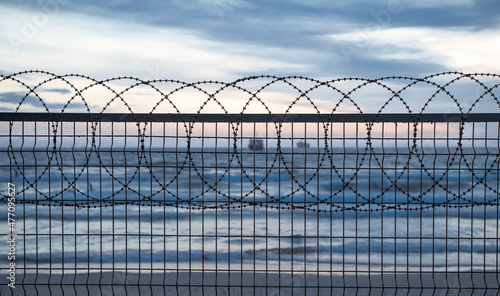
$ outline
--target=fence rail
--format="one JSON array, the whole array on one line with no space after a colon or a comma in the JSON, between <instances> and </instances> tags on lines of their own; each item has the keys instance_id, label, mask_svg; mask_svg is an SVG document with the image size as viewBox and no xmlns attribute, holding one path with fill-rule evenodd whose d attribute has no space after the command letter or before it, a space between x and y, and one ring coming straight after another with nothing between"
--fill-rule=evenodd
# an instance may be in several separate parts
<instances>
[{"instance_id":1,"label":"fence rail","mask_svg":"<svg viewBox=\"0 0 500 296\"><path fill-rule=\"evenodd\" d=\"M295 101L283 112L245 113L206 113L203 106L215 101L220 92L210 93L198 113L170 112L135 112L109 113L109 101L100 112L70 112L67 106L89 89L106 85L115 80L93 81L90 85L77 87L78 82L67 82L83 76L53 76L29 88L28 94L13 101L17 111L0 113L0 173L6 189L0 191L0 235L15 238L15 246L4 243L5 256L0 257L0 295L78 295L123 293L151 295L177 294L292 295L372 294L497 295L500 287L499 273L500 112L495 112L497 84L489 85L479 80L484 74L467 75L454 73L451 85L464 78L479 81L480 91L468 110L478 107L487 95L493 100L486 113L467 112L461 107L459 113L388 113L384 107L377 112L339 113L334 105L329 112L287 112L299 104ZM74 92L54 91L73 97L65 104L42 101L42 88L54 80L75 88ZM431 77L409 81L437 87L427 104L444 92L458 102L448 83L437 84ZM367 85L388 86L387 82L404 78L390 78L378 80L364 80L342 95L345 100ZM28 72L4 77L1 83L28 75L48 73ZM15 266L15 289L8 286L11 266ZM401 97L409 87L390 92L391 99ZM130 88L114 92L114 100L119 100ZM154 86L158 81L134 81L141 85ZM46 112L29 112L38 103ZM186 85L207 88L211 82ZM253 101L263 90L249 94ZM239 82L226 84L221 87L238 86ZM57 112L49 111L54 106L63 107ZM301 99L310 93L299 91ZM15 225L9 219L15 211ZM171 96L162 91L162 100ZM6 256L14 250L15 258Z\"/></svg>"},{"instance_id":2,"label":"fence rail","mask_svg":"<svg viewBox=\"0 0 500 296\"><path fill-rule=\"evenodd\" d=\"M0 117L5 121L12 121L63 122L142 122L146 123L151 122L188 122L192 123L201 122L209 122L256 123L260 122L277 123L299 122L320 123L334 122L339 123L355 122L376 123L388 122L392 123L447 122L500 122L500 113L471 113L467 114L453 113L432 113L418 114L396 113L383 113L377 114L373 113L351 114L276 114L210 114L202 113L200 114L146 113L58 113L54 114L50 113L12 113L0 112Z\"/></svg>"}]
</instances>

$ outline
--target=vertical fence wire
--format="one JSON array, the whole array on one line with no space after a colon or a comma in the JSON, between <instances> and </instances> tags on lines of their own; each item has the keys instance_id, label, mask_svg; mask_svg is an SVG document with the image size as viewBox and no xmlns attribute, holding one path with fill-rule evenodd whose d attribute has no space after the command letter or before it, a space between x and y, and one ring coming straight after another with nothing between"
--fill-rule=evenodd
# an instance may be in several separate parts
<instances>
[{"instance_id":1,"label":"vertical fence wire","mask_svg":"<svg viewBox=\"0 0 500 296\"><path fill-rule=\"evenodd\" d=\"M0 258L0 295L80 295L101 294L152 295L293 294L297 295L370 294L497 295L500 287L499 270L500 114L470 112L484 97L499 105L494 93L498 85L480 81L486 74L443 73L420 79L389 77L376 80L348 79L322 82L302 77L253 77L227 84L210 81L188 84L177 81L141 81L130 77L97 81L79 89L68 80L89 78L79 75L53 77L30 89L13 113L1 113L0 179L15 186L16 203L9 204L9 195L1 190L0 207L2 220L15 205L16 259ZM279 82L296 89L298 81L314 84L281 113L273 113L259 97L268 88ZM160 103L170 103L171 113L135 113L122 97L137 85L148 86L161 95ZM42 101L43 84L62 80L75 94L61 112L44 112L23 113L25 106L36 106L47 111L51 105ZM100 113L92 113L86 101L82 99L86 113L64 112L66 107L96 86L105 88L115 96ZM351 95L369 85L379 86L392 96L377 113L365 113ZM171 95L191 87L209 97L195 113L183 113L171 102ZM410 112L410 104L400 97L419 83L436 89L419 112ZM465 78L479 85L481 95L470 102L468 111L451 87ZM225 89L240 91L251 96L241 112L229 113L220 98ZM321 113L311 93L325 86L342 97L329 113ZM449 97L460 113L429 113L423 111L442 95ZM261 90L250 91L243 86L257 78L267 81ZM409 113L391 113L385 109L392 102L400 103ZM11 263L16 265L16 289L8 287ZM179 86L169 94L165 93L157 84L168 82ZM137 84L119 92L116 85L126 78ZM1 78L19 83L23 75L48 73L28 72ZM115 102L122 103L127 113L109 113ZM7 224L2 222L0 235L10 238L11 232ZM252 115L253 103L262 105L266 112ZM336 111L345 102L352 104L350 113ZM293 113L291 108L304 108L304 102L311 113ZM213 95L204 90L214 84L222 86ZM409 83L398 89L389 88L400 79ZM216 114L208 112L211 103L224 112ZM337 83L347 83L350 92L345 92ZM444 83L438 79L457 76Z\"/></svg>"},{"instance_id":2,"label":"vertical fence wire","mask_svg":"<svg viewBox=\"0 0 500 296\"><path fill-rule=\"evenodd\" d=\"M165 293L217 294L226 291L240 293L287 293L320 295L338 292L377 293L381 291L431 292L484 293L498 288L498 166L499 123L472 122L463 137L459 154L455 153L457 138L452 133L460 123L422 123L416 132L419 154L412 157L414 124L385 121L371 124L373 146L367 151L362 130L366 123L332 122L325 139L321 123L298 122L282 123L280 137L269 136L274 125L267 123L241 123L236 139L232 122L211 122L188 123L195 127L190 139L181 136L182 122L147 123L147 134L137 134L138 123L49 122L40 130L40 122L18 121L18 127L10 135L18 145L5 154L3 168L10 168L10 179L24 188L19 196L23 233L18 238L21 254L18 260L23 294L95 293L118 292L150 294Z\"/></svg>"}]
</instances>

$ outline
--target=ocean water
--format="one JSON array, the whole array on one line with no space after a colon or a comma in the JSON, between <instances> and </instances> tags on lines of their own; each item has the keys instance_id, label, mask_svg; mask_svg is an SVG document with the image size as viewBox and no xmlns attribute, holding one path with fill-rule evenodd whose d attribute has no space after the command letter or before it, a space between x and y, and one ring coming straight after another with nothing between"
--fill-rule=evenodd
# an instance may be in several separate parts
<instances>
[{"instance_id":1,"label":"ocean water","mask_svg":"<svg viewBox=\"0 0 500 296\"><path fill-rule=\"evenodd\" d=\"M321 148L271 148L261 151L202 148L170 150L113 150L85 151L74 147L67 151L18 151L2 152L0 159L2 194L6 194L8 181L16 186L16 265L20 268L88 270L92 269L227 270L306 271L322 272L341 271L497 271L499 264L499 160L498 149L436 149L426 150L344 148L329 151ZM0 234L7 234L7 203L0 203ZM7 257L0 260L7 264Z\"/></svg>"}]
</instances>

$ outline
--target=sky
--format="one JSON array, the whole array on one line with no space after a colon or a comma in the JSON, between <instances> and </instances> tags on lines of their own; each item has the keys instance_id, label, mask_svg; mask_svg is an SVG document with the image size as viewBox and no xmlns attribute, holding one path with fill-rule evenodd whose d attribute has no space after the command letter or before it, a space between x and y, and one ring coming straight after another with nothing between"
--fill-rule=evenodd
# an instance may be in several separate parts
<instances>
[{"instance_id":1,"label":"sky","mask_svg":"<svg viewBox=\"0 0 500 296\"><path fill-rule=\"evenodd\" d=\"M387 76L402 76L423 77L430 74L448 71L500 73L500 2L496 0L343 0L337 1L315 0L254 0L175 0L167 1L153 0L139 1L117 0L0 0L0 74L10 74L26 70L42 70L58 74L81 74L100 79L122 76L132 76L147 80L156 79L176 79L184 81L216 80L229 81L252 75L272 75L281 76L298 75L323 80L345 77L377 78ZM0 89L4 101L12 101L14 89Z\"/></svg>"}]
</instances>

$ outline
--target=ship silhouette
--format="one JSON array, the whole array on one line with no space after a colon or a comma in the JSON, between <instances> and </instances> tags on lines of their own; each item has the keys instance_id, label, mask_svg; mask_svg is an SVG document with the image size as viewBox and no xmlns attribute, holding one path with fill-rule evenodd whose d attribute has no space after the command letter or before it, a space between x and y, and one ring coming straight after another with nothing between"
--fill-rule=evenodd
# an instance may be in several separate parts
<instances>
[{"instance_id":1,"label":"ship silhouette","mask_svg":"<svg viewBox=\"0 0 500 296\"><path fill-rule=\"evenodd\" d=\"M297 148L310 148L310 143L306 143L305 141L299 141L298 143L297 141L297 145L296 143Z\"/></svg>"},{"instance_id":2,"label":"ship silhouette","mask_svg":"<svg viewBox=\"0 0 500 296\"><path fill-rule=\"evenodd\" d=\"M264 141L261 139L254 139L256 138L249 140L248 148L249 150L258 151L264 150Z\"/></svg>"}]
</instances>

